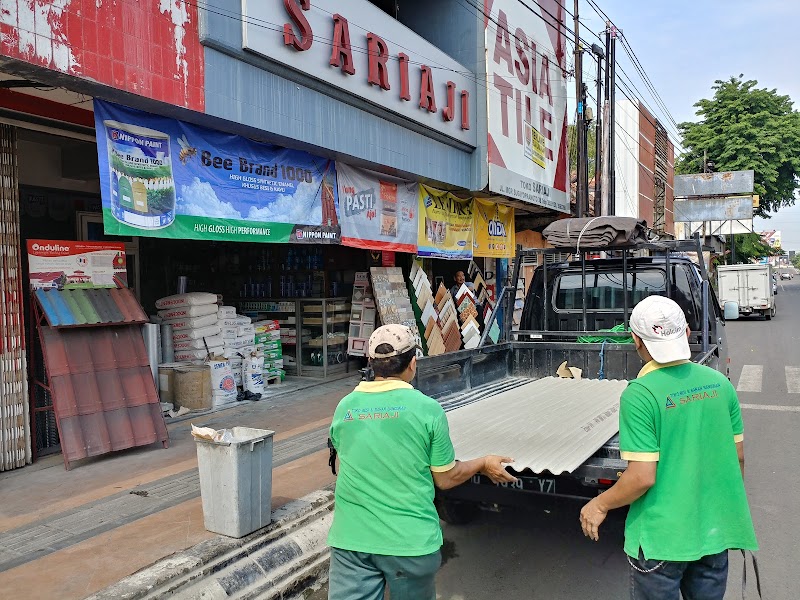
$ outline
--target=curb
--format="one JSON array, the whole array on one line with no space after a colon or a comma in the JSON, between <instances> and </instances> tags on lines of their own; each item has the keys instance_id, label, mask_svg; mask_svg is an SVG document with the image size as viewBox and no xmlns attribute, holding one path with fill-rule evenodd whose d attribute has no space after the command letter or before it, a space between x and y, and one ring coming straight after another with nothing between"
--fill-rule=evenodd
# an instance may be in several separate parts
<instances>
[{"instance_id":1,"label":"curb","mask_svg":"<svg viewBox=\"0 0 800 600\"><path fill-rule=\"evenodd\" d=\"M181 552L175 553L91 596L87 600L152 600L169 596L180 599L198 599L261 598L265 600L287 600L303 596L304 590L319 586L327 579L329 554L326 538L332 521L334 494L328 489L316 491L273 511L271 525L241 539L218 536Z\"/></svg>"}]
</instances>

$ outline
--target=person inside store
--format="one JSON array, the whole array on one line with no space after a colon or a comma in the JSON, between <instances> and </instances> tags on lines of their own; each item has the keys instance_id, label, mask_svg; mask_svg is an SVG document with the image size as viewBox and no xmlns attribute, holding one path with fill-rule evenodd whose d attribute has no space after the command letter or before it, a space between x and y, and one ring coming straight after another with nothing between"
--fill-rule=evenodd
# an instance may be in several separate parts
<instances>
[{"instance_id":1,"label":"person inside store","mask_svg":"<svg viewBox=\"0 0 800 600\"><path fill-rule=\"evenodd\" d=\"M683 310L673 299L651 295L637 304L630 315L630 329L638 353L645 365L623 393L620 401L619 444L621 458L628 461L627 469L613 486L589 502L580 511L580 521L584 535L597 542L600 528L610 510L630 505L625 527L624 549L630 565L631 597L644 600L688 599L723 600L727 582L729 549L757 550L757 542L745 491L744 474L743 425L737 392L723 373L690 361L689 330Z\"/></svg>"},{"instance_id":2,"label":"person inside store","mask_svg":"<svg viewBox=\"0 0 800 600\"><path fill-rule=\"evenodd\" d=\"M466 277L464 271L458 271L453 275L454 285L450 289L451 294L454 300L457 298L457 294L462 286L466 281Z\"/></svg>"},{"instance_id":3,"label":"person inside store","mask_svg":"<svg viewBox=\"0 0 800 600\"><path fill-rule=\"evenodd\" d=\"M456 460L445 412L438 402L413 388L410 382L415 378L417 347L414 334L408 326L394 324L381 326L373 332L368 341L368 354L375 381L362 381L336 408L330 430L330 443L338 454L340 468L336 486L334 516L328 539L331 550L328 600L375 600L383 598L387 587L392 600L436 600L435 576L441 564L442 532L434 502L434 488L451 489L481 472L495 483L516 482L515 478L504 468L513 458L491 455L463 462Z\"/></svg>"}]
</instances>

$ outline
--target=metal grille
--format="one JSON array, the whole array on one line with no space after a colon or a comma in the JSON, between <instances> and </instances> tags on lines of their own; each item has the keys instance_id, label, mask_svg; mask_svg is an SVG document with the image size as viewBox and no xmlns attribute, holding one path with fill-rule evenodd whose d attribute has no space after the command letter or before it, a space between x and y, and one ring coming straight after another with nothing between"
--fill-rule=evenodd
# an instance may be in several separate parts
<instances>
[{"instance_id":1,"label":"metal grille","mask_svg":"<svg viewBox=\"0 0 800 600\"><path fill-rule=\"evenodd\" d=\"M664 234L666 229L666 185L668 166L668 137L665 128L656 120L655 145L655 154L654 205L654 218L653 229L660 234Z\"/></svg>"},{"instance_id":2,"label":"metal grille","mask_svg":"<svg viewBox=\"0 0 800 600\"><path fill-rule=\"evenodd\" d=\"M23 321L22 275L20 252L21 245L16 140L16 129L8 125L0 125L0 472L20 467L31 461L29 408L27 400L27 370Z\"/></svg>"}]
</instances>

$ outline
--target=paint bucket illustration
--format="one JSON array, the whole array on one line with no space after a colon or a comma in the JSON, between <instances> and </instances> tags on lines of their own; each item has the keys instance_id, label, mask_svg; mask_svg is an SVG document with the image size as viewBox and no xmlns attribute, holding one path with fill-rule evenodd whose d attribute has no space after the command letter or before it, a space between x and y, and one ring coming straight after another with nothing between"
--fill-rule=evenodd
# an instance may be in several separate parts
<instances>
[{"instance_id":1,"label":"paint bucket illustration","mask_svg":"<svg viewBox=\"0 0 800 600\"><path fill-rule=\"evenodd\" d=\"M172 167L169 135L158 131L134 125L107 120L103 122L106 129L111 193L111 210L114 217L123 224L142 229L158 229L170 226L174 222L176 198Z\"/></svg>"}]
</instances>

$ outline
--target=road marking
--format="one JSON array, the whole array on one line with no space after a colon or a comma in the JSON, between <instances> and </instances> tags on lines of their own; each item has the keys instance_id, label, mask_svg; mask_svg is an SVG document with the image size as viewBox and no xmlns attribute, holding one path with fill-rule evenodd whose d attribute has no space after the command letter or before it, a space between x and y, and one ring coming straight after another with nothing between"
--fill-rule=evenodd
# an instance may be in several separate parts
<instances>
[{"instance_id":1,"label":"road marking","mask_svg":"<svg viewBox=\"0 0 800 600\"><path fill-rule=\"evenodd\" d=\"M793 394L800 394L800 367L796 367L786 366L785 369L788 393Z\"/></svg>"},{"instance_id":2,"label":"road marking","mask_svg":"<svg viewBox=\"0 0 800 600\"><path fill-rule=\"evenodd\" d=\"M744 409L763 410L771 411L790 412L800 412L800 407L796 406L772 405L768 405L750 404L744 403L739 406Z\"/></svg>"},{"instance_id":3,"label":"road marking","mask_svg":"<svg viewBox=\"0 0 800 600\"><path fill-rule=\"evenodd\" d=\"M763 370L763 365L744 365L742 371L737 387L737 391L744 392L761 392L762 388Z\"/></svg>"}]
</instances>

